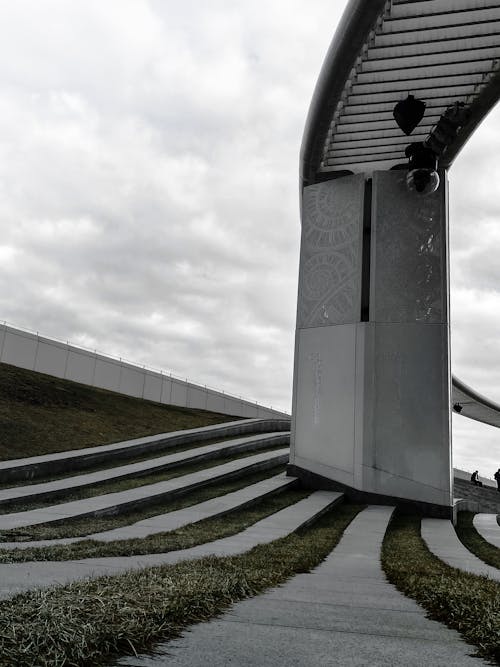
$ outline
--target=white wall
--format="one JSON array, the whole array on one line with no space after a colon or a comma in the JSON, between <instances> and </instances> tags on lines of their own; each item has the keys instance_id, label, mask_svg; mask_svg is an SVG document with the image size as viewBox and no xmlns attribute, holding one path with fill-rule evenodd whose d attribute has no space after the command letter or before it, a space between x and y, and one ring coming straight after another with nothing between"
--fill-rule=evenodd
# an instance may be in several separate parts
<instances>
[{"instance_id":1,"label":"white wall","mask_svg":"<svg viewBox=\"0 0 500 667\"><path fill-rule=\"evenodd\" d=\"M94 352L21 330L5 324L0 324L0 362L128 395L161 403L193 408L204 409L224 414L254 418L281 417L290 415L202 386L198 385Z\"/></svg>"}]
</instances>

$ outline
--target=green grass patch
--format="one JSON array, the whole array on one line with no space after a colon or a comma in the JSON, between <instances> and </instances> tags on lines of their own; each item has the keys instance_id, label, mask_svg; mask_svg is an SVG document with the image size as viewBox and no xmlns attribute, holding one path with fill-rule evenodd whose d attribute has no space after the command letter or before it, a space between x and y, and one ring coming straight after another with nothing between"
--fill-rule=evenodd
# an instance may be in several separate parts
<instances>
[{"instance_id":1,"label":"green grass patch","mask_svg":"<svg viewBox=\"0 0 500 667\"><path fill-rule=\"evenodd\" d=\"M390 525L383 544L382 557L383 567L390 582L406 595L414 599L426 609L430 617L445 624L461 633L465 640L476 646L480 655L500 663L500 586L498 582L464 572L446 565L429 551L420 535L420 517L397 516Z\"/></svg>"},{"instance_id":2,"label":"green grass patch","mask_svg":"<svg viewBox=\"0 0 500 667\"><path fill-rule=\"evenodd\" d=\"M33 456L106 444L154 434L199 427L235 420L239 418L201 410L170 406L125 396L112 392L22 369L2 363L0 367L0 460Z\"/></svg>"},{"instance_id":3,"label":"green grass patch","mask_svg":"<svg viewBox=\"0 0 500 667\"><path fill-rule=\"evenodd\" d=\"M466 548L487 564L500 569L500 549L489 543L478 533L473 524L474 513L470 512L459 512L456 529L457 535Z\"/></svg>"},{"instance_id":4,"label":"green grass patch","mask_svg":"<svg viewBox=\"0 0 500 667\"><path fill-rule=\"evenodd\" d=\"M78 488L68 493L63 491L56 497L20 501L6 505L0 506L0 515L26 511L34 509L48 507L72 501L81 500L97 496L124 491L143 486L153 484L214 467L232 461L246 458L259 453L271 452L284 447L283 445L273 445L262 449L218 456L207 460L199 460L169 468L161 471L145 475L140 473L134 476L96 483L91 486ZM4 530L0 535L4 535Z\"/></svg>"},{"instance_id":5,"label":"green grass patch","mask_svg":"<svg viewBox=\"0 0 500 667\"><path fill-rule=\"evenodd\" d=\"M19 550L0 551L0 562L5 563L37 561L59 561L98 557L140 555L150 553L162 553L188 548L238 533L264 518L310 495L309 491L292 489L263 499L249 507L235 510L221 517L208 518L193 524L189 524L173 531L160 533L143 538L137 538L104 543L93 540L86 540L75 544L34 548Z\"/></svg>"},{"instance_id":6,"label":"green grass patch","mask_svg":"<svg viewBox=\"0 0 500 667\"><path fill-rule=\"evenodd\" d=\"M267 545L261 545L242 555L231 557L210 557L169 566L154 567L113 577L105 577L41 591L29 592L0 603L0 626L2 630L2 651L0 655L0 665L7 667L57 667L70 664L74 667L104 665L106 660L150 649L155 643L177 637L186 626L219 615L234 602L262 592L285 581L296 573L306 572L320 563L337 544L345 528L362 508L358 506L343 505L326 514L315 524L299 534L294 534Z\"/></svg>"}]
</instances>

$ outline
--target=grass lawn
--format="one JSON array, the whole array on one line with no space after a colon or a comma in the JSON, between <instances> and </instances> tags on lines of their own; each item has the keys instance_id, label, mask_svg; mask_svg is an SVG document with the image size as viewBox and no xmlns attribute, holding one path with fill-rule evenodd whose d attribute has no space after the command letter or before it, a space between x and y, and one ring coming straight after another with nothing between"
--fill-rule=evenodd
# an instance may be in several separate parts
<instances>
[{"instance_id":1,"label":"grass lawn","mask_svg":"<svg viewBox=\"0 0 500 667\"><path fill-rule=\"evenodd\" d=\"M0 541L18 541L22 542L45 539L55 539L65 537L80 537L129 525L156 515L181 509L239 489L284 471L284 466L278 466L260 471L235 479L223 481L197 489L177 498L163 500L152 506L139 507L117 515L91 516L76 518L59 523L48 523L0 532ZM5 551L0 549L0 562L5 562Z\"/></svg>"},{"instance_id":2,"label":"grass lawn","mask_svg":"<svg viewBox=\"0 0 500 667\"><path fill-rule=\"evenodd\" d=\"M445 624L461 633L465 640L476 646L480 655L500 663L500 583L447 566L429 551L420 534L420 518L416 516L397 516L391 524L385 538L382 553L382 564L388 578L401 592L414 599L426 609L430 617Z\"/></svg>"},{"instance_id":3,"label":"grass lawn","mask_svg":"<svg viewBox=\"0 0 500 667\"><path fill-rule=\"evenodd\" d=\"M0 509L0 515L25 511L37 508L47 507L72 501L81 500L106 494L124 491L131 489L164 481L221 465L232 461L244 459L262 453L271 452L283 448L283 445L274 445L254 451L246 451L222 456L206 460L197 460L165 470L151 473L147 475L141 474L137 476L107 480L95 484L91 486L78 488L71 492L60 491L56 497L29 499L2 505ZM152 499L151 504L156 500Z\"/></svg>"},{"instance_id":4,"label":"grass lawn","mask_svg":"<svg viewBox=\"0 0 500 667\"><path fill-rule=\"evenodd\" d=\"M247 508L238 509L221 517L210 518L187 525L173 531L160 533L143 538L137 538L106 543L88 540L70 545L52 546L0 552L0 562L4 563L38 561L58 561L97 557L141 555L151 553L162 553L183 549L232 535L242 531L254 523L296 502L309 495L309 491L291 489L265 498Z\"/></svg>"},{"instance_id":5,"label":"grass lawn","mask_svg":"<svg viewBox=\"0 0 500 667\"><path fill-rule=\"evenodd\" d=\"M146 650L158 642L176 637L188 625L208 619L224 611L231 603L259 593L286 580L297 573L306 572L320 563L337 544L345 528L362 507L345 505L336 508L300 534L294 534L267 545L261 545L242 555L230 557L209 557L194 561L130 572L114 577L105 577L41 591L27 592L0 603L0 626L2 630L2 651L0 655L0 665L7 667L54 667L65 665L81 666L102 665L112 657Z\"/></svg>"},{"instance_id":6,"label":"grass lawn","mask_svg":"<svg viewBox=\"0 0 500 667\"><path fill-rule=\"evenodd\" d=\"M458 512L458 520L456 528L457 535L466 548L474 554L484 562L496 568L500 568L500 550L496 547L488 542L478 533L473 524L474 513L470 512Z\"/></svg>"},{"instance_id":7,"label":"grass lawn","mask_svg":"<svg viewBox=\"0 0 500 667\"><path fill-rule=\"evenodd\" d=\"M11 366L1 363L0 368L0 460L24 457L101 445L148 435L198 427L235 420L239 418L201 410L170 406L134 398Z\"/></svg>"}]
</instances>

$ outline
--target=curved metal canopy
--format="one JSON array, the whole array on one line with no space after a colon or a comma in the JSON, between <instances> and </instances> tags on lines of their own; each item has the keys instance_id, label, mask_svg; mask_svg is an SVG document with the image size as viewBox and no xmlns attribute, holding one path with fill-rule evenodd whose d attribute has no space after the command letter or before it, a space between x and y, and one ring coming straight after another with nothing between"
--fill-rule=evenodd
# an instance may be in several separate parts
<instances>
[{"instance_id":1,"label":"curved metal canopy","mask_svg":"<svg viewBox=\"0 0 500 667\"><path fill-rule=\"evenodd\" d=\"M447 168L476 127L500 97L500 0L350 0L330 47L315 90L306 125L301 152L301 175L304 185L326 179L331 171L361 172L390 169L407 162L404 151L409 143L427 139L443 115L459 108L463 119L456 132L438 151L440 166ZM400 130L393 117L394 105L411 94L426 103L425 116L409 138Z\"/></svg>"},{"instance_id":2,"label":"curved metal canopy","mask_svg":"<svg viewBox=\"0 0 500 667\"><path fill-rule=\"evenodd\" d=\"M460 415L496 427L500 427L500 405L483 396L455 377L453 377L452 394L452 405L459 405Z\"/></svg>"},{"instance_id":3,"label":"curved metal canopy","mask_svg":"<svg viewBox=\"0 0 500 667\"><path fill-rule=\"evenodd\" d=\"M438 153L440 166L447 169L475 129L500 98L500 0L350 0L329 49L315 89L306 123L301 150L301 183L306 186L335 176L332 172L364 172L390 169L406 163L405 148L410 142L423 141L436 134L436 128L442 116L459 105L464 119ZM454 377L451 401L462 408L459 414L500 428L500 406L484 397ZM426 103L425 116L409 137L398 128L393 116L394 105L406 98L409 93Z\"/></svg>"}]
</instances>

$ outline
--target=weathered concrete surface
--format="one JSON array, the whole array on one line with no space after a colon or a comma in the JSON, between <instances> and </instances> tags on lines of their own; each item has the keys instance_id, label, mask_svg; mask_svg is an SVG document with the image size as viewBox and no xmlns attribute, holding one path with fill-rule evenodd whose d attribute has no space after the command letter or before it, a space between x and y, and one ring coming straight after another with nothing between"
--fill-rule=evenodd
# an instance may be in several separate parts
<instances>
[{"instance_id":1,"label":"weathered concrete surface","mask_svg":"<svg viewBox=\"0 0 500 667\"><path fill-rule=\"evenodd\" d=\"M444 562L451 566L474 574L487 576L495 580L500 581L500 570L486 564L469 551L460 541L451 522L446 520L438 519L423 519L421 525L421 534L429 549L433 553Z\"/></svg>"},{"instance_id":2,"label":"weathered concrete surface","mask_svg":"<svg viewBox=\"0 0 500 667\"><path fill-rule=\"evenodd\" d=\"M288 448L282 448L274 451L261 453L171 479L118 492L105 494L81 500L73 501L27 511L0 515L0 530L5 530L77 517L104 514L113 514L150 503L152 499L172 497L226 478L236 477L286 462L288 458Z\"/></svg>"},{"instance_id":3,"label":"weathered concrete surface","mask_svg":"<svg viewBox=\"0 0 500 667\"><path fill-rule=\"evenodd\" d=\"M32 484L0 490L0 507L16 502L61 497L76 490L112 480L144 476L197 461L204 461L246 451L256 451L270 446L289 445L289 431L278 433L267 433L232 439L228 441L214 443L138 462L89 473L38 484Z\"/></svg>"},{"instance_id":4,"label":"weathered concrete surface","mask_svg":"<svg viewBox=\"0 0 500 667\"><path fill-rule=\"evenodd\" d=\"M146 537L150 535L175 530L183 526L209 518L223 515L235 509L239 509L258 501L270 494L283 491L297 482L296 478L286 476L282 473L232 492L182 509L153 516L130 525L81 537L23 542L0 542L0 549L24 549L28 548L71 544L88 539L106 542Z\"/></svg>"},{"instance_id":5,"label":"weathered concrete surface","mask_svg":"<svg viewBox=\"0 0 500 667\"><path fill-rule=\"evenodd\" d=\"M479 514L476 514L473 520L473 524L477 531L484 539L495 547L500 548L500 527L497 521L497 514Z\"/></svg>"},{"instance_id":6,"label":"weathered concrete surface","mask_svg":"<svg viewBox=\"0 0 500 667\"><path fill-rule=\"evenodd\" d=\"M366 509L351 523L337 547L327 559L311 573L296 576L287 583L262 595L237 604L219 619L193 626L179 639L160 646L161 655L126 658L119 661L120 666L157 667L163 665L198 667L222 667L228 665L251 667L301 666L306 667L343 666L375 666L448 667L453 664L462 667L478 667L487 663L471 656L475 649L463 642L457 633L436 622L426 618L424 610L412 600L406 598L387 582L381 569L379 556L381 543L393 509L377 506Z\"/></svg>"},{"instance_id":7,"label":"weathered concrete surface","mask_svg":"<svg viewBox=\"0 0 500 667\"><path fill-rule=\"evenodd\" d=\"M318 491L305 498L258 522L238 534L187 549L164 553L125 557L95 558L61 562L37 562L0 565L0 598L8 597L16 593L34 588L41 588L96 576L117 574L127 570L174 563L188 559L198 558L209 555L233 555L241 553L263 543L267 543L285 536L309 524L342 499L342 493Z\"/></svg>"}]
</instances>

